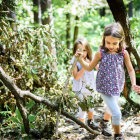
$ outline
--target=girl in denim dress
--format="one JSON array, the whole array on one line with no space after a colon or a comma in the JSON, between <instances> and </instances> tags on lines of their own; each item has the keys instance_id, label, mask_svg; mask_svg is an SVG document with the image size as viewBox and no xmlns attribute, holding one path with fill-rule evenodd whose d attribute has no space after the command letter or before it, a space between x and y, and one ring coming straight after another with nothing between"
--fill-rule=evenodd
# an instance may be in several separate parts
<instances>
[{"instance_id":1,"label":"girl in denim dress","mask_svg":"<svg viewBox=\"0 0 140 140\"><path fill-rule=\"evenodd\" d=\"M73 82L73 89L72 89L78 96L81 101L85 98L83 97L92 96L94 99L94 92L91 91L86 88L86 86L90 86L90 89L93 89L95 91L96 88L95 83L94 74L94 70L93 70L90 72L87 71L83 68L82 68L81 64L77 61L76 65L73 71L73 77L74 75ZM81 48L83 53L83 59L88 63L90 63L92 59L92 51L87 40L84 38L80 38L75 41L73 50L73 54L74 56L77 50L77 49ZM96 131L99 127L94 124L93 123L93 114L94 108L90 108L88 113L85 111L83 111L79 106L79 110L78 114L79 120L85 123L86 116L86 112L88 115L88 119L87 122L88 126L95 130L96 128ZM75 57L73 57L71 61L71 64L73 64L75 59Z\"/></svg>"}]
</instances>

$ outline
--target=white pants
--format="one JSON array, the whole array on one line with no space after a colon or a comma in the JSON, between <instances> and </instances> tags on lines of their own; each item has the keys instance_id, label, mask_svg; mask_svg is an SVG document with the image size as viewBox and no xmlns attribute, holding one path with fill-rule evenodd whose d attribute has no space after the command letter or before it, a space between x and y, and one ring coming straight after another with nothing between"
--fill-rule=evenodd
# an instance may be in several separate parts
<instances>
[{"instance_id":1,"label":"white pants","mask_svg":"<svg viewBox=\"0 0 140 140\"><path fill-rule=\"evenodd\" d=\"M119 105L118 106L118 102L119 96L112 96L106 95L102 93L101 92L101 96L103 100L106 104L108 109L107 110L108 113L111 114L112 114L112 124L115 125L120 125L121 118L122 116Z\"/></svg>"},{"instance_id":2,"label":"white pants","mask_svg":"<svg viewBox=\"0 0 140 140\"><path fill-rule=\"evenodd\" d=\"M88 90L86 88L82 88L81 92L78 96L81 101L83 100L84 96L87 97L88 96L92 96L94 99L94 93L92 93ZM85 119L86 117L86 113L88 112L85 111L81 111L83 110L79 107L78 117L82 119ZM90 108L92 109L89 109L89 112L93 112L94 110L94 108Z\"/></svg>"}]
</instances>

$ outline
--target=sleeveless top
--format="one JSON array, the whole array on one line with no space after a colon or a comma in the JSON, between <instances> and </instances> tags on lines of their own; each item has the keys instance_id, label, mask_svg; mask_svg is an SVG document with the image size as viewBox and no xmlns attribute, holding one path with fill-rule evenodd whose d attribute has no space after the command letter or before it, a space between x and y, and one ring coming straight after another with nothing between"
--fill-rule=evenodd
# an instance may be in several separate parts
<instances>
[{"instance_id":1,"label":"sleeveless top","mask_svg":"<svg viewBox=\"0 0 140 140\"><path fill-rule=\"evenodd\" d=\"M125 79L124 64L124 51L121 53L112 54L104 52L103 48L101 51L101 60L99 66L98 73L97 71L96 84L96 90L101 93L103 93L107 95L114 96L119 96L122 91L123 91Z\"/></svg>"},{"instance_id":2,"label":"sleeveless top","mask_svg":"<svg viewBox=\"0 0 140 140\"><path fill-rule=\"evenodd\" d=\"M75 80L75 78L73 78L73 84L72 91L77 92L81 91L82 88L87 86L91 86L89 87L95 91L96 89L94 75L94 70L93 70L89 72L87 71L86 70L79 80ZM81 64L77 61L76 65L78 69L78 72L81 68L82 70L82 68ZM75 57L73 57L71 61L71 64L73 64L75 59Z\"/></svg>"}]
</instances>

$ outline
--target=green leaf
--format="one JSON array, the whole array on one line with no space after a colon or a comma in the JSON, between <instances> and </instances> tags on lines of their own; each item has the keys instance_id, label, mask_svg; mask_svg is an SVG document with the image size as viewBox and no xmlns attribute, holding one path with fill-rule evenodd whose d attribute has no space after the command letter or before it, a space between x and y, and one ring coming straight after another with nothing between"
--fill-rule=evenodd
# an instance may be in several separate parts
<instances>
[{"instance_id":1,"label":"green leaf","mask_svg":"<svg viewBox=\"0 0 140 140\"><path fill-rule=\"evenodd\" d=\"M136 77L139 78L140 78L140 73L136 73Z\"/></svg>"},{"instance_id":2,"label":"green leaf","mask_svg":"<svg viewBox=\"0 0 140 140\"><path fill-rule=\"evenodd\" d=\"M32 69L32 73L34 74L38 74L38 71L36 69Z\"/></svg>"},{"instance_id":3,"label":"green leaf","mask_svg":"<svg viewBox=\"0 0 140 140\"><path fill-rule=\"evenodd\" d=\"M19 123L19 121L16 117L12 117L9 119L16 123Z\"/></svg>"},{"instance_id":4,"label":"green leaf","mask_svg":"<svg viewBox=\"0 0 140 140\"><path fill-rule=\"evenodd\" d=\"M27 109L31 109L35 104L36 103L32 100L30 100L26 105Z\"/></svg>"},{"instance_id":5,"label":"green leaf","mask_svg":"<svg viewBox=\"0 0 140 140\"><path fill-rule=\"evenodd\" d=\"M15 111L17 119L19 119L19 121L22 121L22 118L18 108L16 108L16 111Z\"/></svg>"},{"instance_id":6,"label":"green leaf","mask_svg":"<svg viewBox=\"0 0 140 140\"><path fill-rule=\"evenodd\" d=\"M28 118L30 122L36 121L35 120L35 116L31 115L30 114Z\"/></svg>"}]
</instances>

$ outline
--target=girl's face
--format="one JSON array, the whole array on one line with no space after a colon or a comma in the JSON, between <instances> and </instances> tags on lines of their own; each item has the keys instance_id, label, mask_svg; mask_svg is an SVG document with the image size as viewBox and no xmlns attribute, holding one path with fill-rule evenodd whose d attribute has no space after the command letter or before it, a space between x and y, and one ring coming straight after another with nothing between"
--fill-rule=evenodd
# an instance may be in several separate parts
<instances>
[{"instance_id":1,"label":"girl's face","mask_svg":"<svg viewBox=\"0 0 140 140\"><path fill-rule=\"evenodd\" d=\"M118 38L117 38L110 36L106 36L105 39L105 46L109 51L107 52L112 53L118 52L117 51L119 48L120 39Z\"/></svg>"},{"instance_id":2,"label":"girl's face","mask_svg":"<svg viewBox=\"0 0 140 140\"><path fill-rule=\"evenodd\" d=\"M77 50L81 48L82 48L83 56L83 58L86 58L87 56L87 50L85 45L79 44L78 43Z\"/></svg>"}]
</instances>

